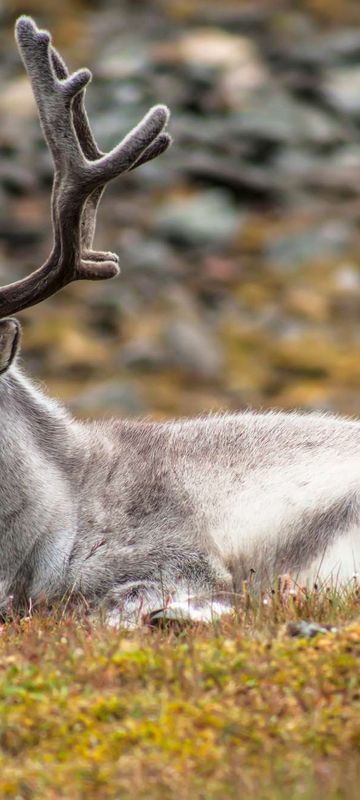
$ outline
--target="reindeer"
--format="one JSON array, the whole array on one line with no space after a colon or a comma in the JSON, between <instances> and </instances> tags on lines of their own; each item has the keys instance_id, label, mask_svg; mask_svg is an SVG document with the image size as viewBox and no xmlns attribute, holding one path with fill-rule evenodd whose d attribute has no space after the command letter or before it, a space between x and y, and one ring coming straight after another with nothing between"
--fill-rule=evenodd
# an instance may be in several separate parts
<instances>
[{"instance_id":1,"label":"reindeer","mask_svg":"<svg viewBox=\"0 0 360 800\"><path fill-rule=\"evenodd\" d=\"M133 625L157 615L207 620L230 609L226 601L250 573L257 588L268 586L279 573L289 572L301 582L349 582L360 561L360 422L315 413L245 412L160 423L122 420L81 422L74 420L62 406L48 398L24 376L17 363L21 334L20 325L11 315L43 300L74 280L104 280L118 275L118 259L113 253L93 250L96 213L105 184L122 173L133 169L166 151L171 141L164 129L168 120L168 109L158 104L109 154L101 153L93 137L84 106L85 89L92 76L86 68L70 74L46 31L39 30L30 17L21 16L16 25L17 42L34 91L43 132L55 163L52 197L53 246L46 263L27 277L0 289L0 608L5 614L10 596L17 614L45 598L50 606L64 598L85 602L89 611L105 610L108 622Z\"/></svg>"}]
</instances>

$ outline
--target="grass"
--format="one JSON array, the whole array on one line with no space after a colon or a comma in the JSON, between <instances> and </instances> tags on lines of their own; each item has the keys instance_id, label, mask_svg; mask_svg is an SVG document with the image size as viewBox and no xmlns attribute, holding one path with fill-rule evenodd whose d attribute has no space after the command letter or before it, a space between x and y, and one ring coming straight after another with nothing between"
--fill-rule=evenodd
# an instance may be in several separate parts
<instances>
[{"instance_id":1,"label":"grass","mask_svg":"<svg viewBox=\"0 0 360 800\"><path fill-rule=\"evenodd\" d=\"M359 797L360 759L360 594L357 585L345 592L317 591L292 595L286 580L270 595L256 600L244 586L236 614L210 626L191 626L180 631L143 628L137 631L121 631L69 616L37 614L25 620L3 625L0 635L0 798L24 799L106 800L124 798L154 800L217 800L241 798L308 800L321 796L334 800ZM288 623L306 619L337 626L337 630L308 639L289 636Z\"/></svg>"}]
</instances>

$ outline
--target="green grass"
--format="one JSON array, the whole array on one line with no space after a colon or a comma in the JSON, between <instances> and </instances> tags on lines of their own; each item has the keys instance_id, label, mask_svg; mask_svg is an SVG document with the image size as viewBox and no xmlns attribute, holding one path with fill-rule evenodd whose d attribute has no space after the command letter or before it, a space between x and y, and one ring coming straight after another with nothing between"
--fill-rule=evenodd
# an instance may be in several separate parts
<instances>
[{"instance_id":1,"label":"green grass","mask_svg":"<svg viewBox=\"0 0 360 800\"><path fill-rule=\"evenodd\" d=\"M360 771L360 599L357 587L341 594L326 591L292 597L284 587L264 600L255 600L244 586L236 615L211 626L192 626L180 631L142 629L134 632L118 631L86 620L41 614L2 626L0 634L0 798L68 800L114 798L177 800L222 800L226 798L288 798L294 800L358 798ZM339 629L309 640L288 636L287 623L301 618L337 625Z\"/></svg>"}]
</instances>

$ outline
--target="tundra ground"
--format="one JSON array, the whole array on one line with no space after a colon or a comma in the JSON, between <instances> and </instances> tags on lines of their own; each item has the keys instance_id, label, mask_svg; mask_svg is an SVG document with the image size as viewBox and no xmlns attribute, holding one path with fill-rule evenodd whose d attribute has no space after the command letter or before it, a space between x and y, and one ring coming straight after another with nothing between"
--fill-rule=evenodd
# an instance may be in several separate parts
<instances>
[{"instance_id":1,"label":"tundra ground","mask_svg":"<svg viewBox=\"0 0 360 800\"><path fill-rule=\"evenodd\" d=\"M21 800L139 799L154 800L218 800L256 797L260 800L311 799L322 795L331 800L358 798L360 770L360 593L356 586L343 593L319 591L292 595L285 584L268 596L255 600L244 586L237 613L207 627L200 625L169 630L143 628L136 631L121 631L61 613L41 613L2 625L0 637L0 797ZM308 639L293 635L299 620L315 621L337 628Z\"/></svg>"}]
</instances>

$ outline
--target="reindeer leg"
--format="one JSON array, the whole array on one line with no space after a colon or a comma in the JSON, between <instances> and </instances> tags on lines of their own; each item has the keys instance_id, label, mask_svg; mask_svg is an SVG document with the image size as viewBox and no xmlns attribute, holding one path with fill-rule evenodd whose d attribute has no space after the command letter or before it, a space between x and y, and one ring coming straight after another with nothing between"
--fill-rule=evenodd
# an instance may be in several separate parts
<instances>
[{"instance_id":1,"label":"reindeer leg","mask_svg":"<svg viewBox=\"0 0 360 800\"><path fill-rule=\"evenodd\" d=\"M234 613L234 595L229 591L222 592L211 592L203 594L198 593L191 595L189 593L179 592L171 599L165 607L150 612L144 621L153 626L165 627L169 626L178 628L193 623L203 623L207 624L216 622L224 616Z\"/></svg>"},{"instance_id":2,"label":"reindeer leg","mask_svg":"<svg viewBox=\"0 0 360 800\"><path fill-rule=\"evenodd\" d=\"M177 627L198 622L209 623L217 621L223 616L232 613L234 609L234 596L231 578L229 581L224 581L215 589L213 585L205 586L192 586L184 582L175 584L171 581L158 582L148 581L138 581L130 582L108 594L104 604L106 608L105 616L107 624L121 627L134 628L144 625L153 627L173 625Z\"/></svg>"}]
</instances>

